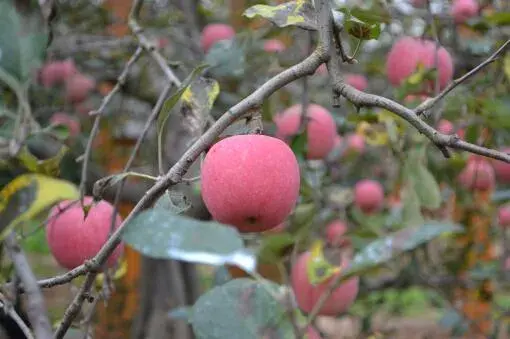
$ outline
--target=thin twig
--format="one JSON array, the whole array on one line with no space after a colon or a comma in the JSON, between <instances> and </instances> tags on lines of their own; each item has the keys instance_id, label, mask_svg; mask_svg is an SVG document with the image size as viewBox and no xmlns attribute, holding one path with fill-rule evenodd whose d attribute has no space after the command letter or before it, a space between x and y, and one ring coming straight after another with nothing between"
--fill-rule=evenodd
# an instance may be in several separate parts
<instances>
[{"instance_id":1,"label":"thin twig","mask_svg":"<svg viewBox=\"0 0 510 339\"><path fill-rule=\"evenodd\" d=\"M92 129L88 139L87 145L83 157L82 156L83 161L80 185L79 188L81 204L83 205L87 178L89 159L95 137L99 130L99 126L101 118L106 107L112 99L114 95L118 92L125 83L128 74L131 68L141 56L143 49L138 48L126 64L123 70L119 76L116 84L112 90L104 97L100 106L97 110L89 113L91 115L96 115Z\"/></svg>"},{"instance_id":2,"label":"thin twig","mask_svg":"<svg viewBox=\"0 0 510 339\"><path fill-rule=\"evenodd\" d=\"M35 339L30 329L20 316L18 314L12 305L10 305L6 302L5 301L1 301L1 303L0 307L4 309L5 313L17 324L27 339Z\"/></svg>"},{"instance_id":3,"label":"thin twig","mask_svg":"<svg viewBox=\"0 0 510 339\"><path fill-rule=\"evenodd\" d=\"M418 115L431 108L435 105L456 87L470 78L487 66L498 59L499 56L507 49L510 44L510 38L496 51L488 58L483 62L461 77L452 81L444 90L435 97L431 99L427 100L415 108L414 112Z\"/></svg>"},{"instance_id":4,"label":"thin twig","mask_svg":"<svg viewBox=\"0 0 510 339\"><path fill-rule=\"evenodd\" d=\"M31 324L34 329L35 337L38 339L50 339L52 336L52 328L48 316L47 310L43 296L31 267L23 251L17 242L15 237L15 233L11 232L6 238L4 243L14 265L16 273L23 284L27 295L27 314Z\"/></svg>"}]
</instances>

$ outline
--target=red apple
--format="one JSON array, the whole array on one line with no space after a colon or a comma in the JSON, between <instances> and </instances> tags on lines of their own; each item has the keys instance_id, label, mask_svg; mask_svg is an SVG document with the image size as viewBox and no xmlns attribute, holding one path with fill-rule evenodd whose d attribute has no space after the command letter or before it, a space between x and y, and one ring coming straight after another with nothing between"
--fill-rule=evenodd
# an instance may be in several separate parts
<instances>
[{"instance_id":1,"label":"red apple","mask_svg":"<svg viewBox=\"0 0 510 339\"><path fill-rule=\"evenodd\" d=\"M478 15L479 9L478 3L474 0L453 0L451 9L451 13L456 23L463 23L472 18Z\"/></svg>"},{"instance_id":2,"label":"red apple","mask_svg":"<svg viewBox=\"0 0 510 339\"><path fill-rule=\"evenodd\" d=\"M289 146L279 139L263 135L235 135L224 139L213 145L205 157L202 167L202 195L206 206L212 215L217 221L235 226L242 232L262 232L274 228L284 221L296 204L299 193L300 181L300 173L297 159Z\"/></svg>"},{"instance_id":3,"label":"red apple","mask_svg":"<svg viewBox=\"0 0 510 339\"><path fill-rule=\"evenodd\" d=\"M365 150L365 142L363 136L355 133L347 136L348 150L357 153L363 153Z\"/></svg>"},{"instance_id":4,"label":"red apple","mask_svg":"<svg viewBox=\"0 0 510 339\"><path fill-rule=\"evenodd\" d=\"M435 65L437 53L437 67L439 75L439 81L440 89L444 89L452 79L453 75L453 61L448 51L442 47L436 48L435 42L428 40L424 40L412 37L402 37L392 47L387 57L386 70L388 78L391 84L395 86L400 86L404 80L416 72L419 64L421 64L428 69L432 68ZM434 87L433 81L427 85L427 90L431 91Z\"/></svg>"},{"instance_id":5,"label":"red apple","mask_svg":"<svg viewBox=\"0 0 510 339\"><path fill-rule=\"evenodd\" d=\"M327 225L326 232L326 237L329 244L335 246L340 246L346 243L347 241L348 240L343 237L348 230L347 226L343 221L339 220L336 220Z\"/></svg>"},{"instance_id":6,"label":"red apple","mask_svg":"<svg viewBox=\"0 0 510 339\"><path fill-rule=\"evenodd\" d=\"M80 204L76 203L69 207L70 201L64 201L51 209L46 230L46 236L49 247L52 254L58 263L63 267L70 270L82 264L87 260L93 258L99 251L106 241L110 232L111 222L111 218L113 214L114 208L111 204L105 201L101 201L91 207L86 218ZM111 268L121 255L123 250L123 246L119 245L108 259L107 264ZM93 197L85 197L84 201L86 206L92 203ZM117 214L115 224L117 228L122 222L121 218Z\"/></svg>"},{"instance_id":7,"label":"red apple","mask_svg":"<svg viewBox=\"0 0 510 339\"><path fill-rule=\"evenodd\" d=\"M85 100L91 91L94 89L96 84L94 79L84 75L80 73L73 76L66 81L66 86L65 91L66 99L70 102L75 103L79 103Z\"/></svg>"},{"instance_id":8,"label":"red apple","mask_svg":"<svg viewBox=\"0 0 510 339\"><path fill-rule=\"evenodd\" d=\"M448 120L444 119L441 119L438 123L437 129L440 133L445 134L452 134L456 131L455 130L453 123Z\"/></svg>"},{"instance_id":9,"label":"red apple","mask_svg":"<svg viewBox=\"0 0 510 339\"><path fill-rule=\"evenodd\" d=\"M368 83L366 77L362 75L352 74L348 74L345 79L346 83L355 88L361 91L363 91L368 87Z\"/></svg>"},{"instance_id":10,"label":"red apple","mask_svg":"<svg viewBox=\"0 0 510 339\"><path fill-rule=\"evenodd\" d=\"M223 40L228 40L232 39L235 35L235 31L233 27L229 25L220 23L215 23L206 25L202 32L200 44L204 52L206 52L216 43Z\"/></svg>"},{"instance_id":11,"label":"red apple","mask_svg":"<svg viewBox=\"0 0 510 339\"><path fill-rule=\"evenodd\" d=\"M308 104L306 116L308 120L306 127L307 137L307 158L316 160L325 158L333 148L335 144L335 139L337 134L335 121L329 111L323 107L316 104ZM302 105L298 104L288 108L284 111L278 114L274 119L277 129L276 136L287 141L298 132L300 124L302 112Z\"/></svg>"},{"instance_id":12,"label":"red apple","mask_svg":"<svg viewBox=\"0 0 510 339\"><path fill-rule=\"evenodd\" d=\"M370 214L379 211L382 206L384 198L384 193L383 188L379 182L372 180L362 180L357 182L354 189L354 200L355 204L360 210L366 214Z\"/></svg>"},{"instance_id":13,"label":"red apple","mask_svg":"<svg viewBox=\"0 0 510 339\"><path fill-rule=\"evenodd\" d=\"M495 176L494 169L488 161L482 159L474 158L467 163L465 168L460 172L458 179L461 185L465 188L469 190L480 190L482 191L494 188L495 184Z\"/></svg>"},{"instance_id":14,"label":"red apple","mask_svg":"<svg viewBox=\"0 0 510 339\"><path fill-rule=\"evenodd\" d=\"M507 227L510 226L510 205L503 205L505 206L501 206L498 211L498 224L503 227Z\"/></svg>"},{"instance_id":15,"label":"red apple","mask_svg":"<svg viewBox=\"0 0 510 339\"><path fill-rule=\"evenodd\" d=\"M310 313L323 293L328 290L329 285L336 275L334 275L323 282L314 286L310 281L307 274L307 267L311 259L310 252L305 252L299 256L296 262L291 269L291 283L299 308L306 313ZM348 310L355 300L357 296L359 287L359 277L353 277L344 282L337 287L330 296L319 311L318 315L331 316L335 316ZM342 266L345 269L349 263L344 259ZM341 272L336 274L343 274Z\"/></svg>"},{"instance_id":16,"label":"red apple","mask_svg":"<svg viewBox=\"0 0 510 339\"><path fill-rule=\"evenodd\" d=\"M65 125L69 130L69 134L71 137L75 137L79 135L80 131L80 124L78 120L69 115L65 113L59 112L55 113L54 113L50 119L50 122L53 124Z\"/></svg>"},{"instance_id":17,"label":"red apple","mask_svg":"<svg viewBox=\"0 0 510 339\"><path fill-rule=\"evenodd\" d=\"M269 53L278 53L283 52L286 48L285 44L281 41L277 39L271 39L264 42L264 50Z\"/></svg>"},{"instance_id":18,"label":"red apple","mask_svg":"<svg viewBox=\"0 0 510 339\"><path fill-rule=\"evenodd\" d=\"M492 162L495 173L498 180L503 183L509 183L510 181L510 164L502 161L493 159ZM510 148L505 148L501 150L501 151L505 153L510 153Z\"/></svg>"}]
</instances>

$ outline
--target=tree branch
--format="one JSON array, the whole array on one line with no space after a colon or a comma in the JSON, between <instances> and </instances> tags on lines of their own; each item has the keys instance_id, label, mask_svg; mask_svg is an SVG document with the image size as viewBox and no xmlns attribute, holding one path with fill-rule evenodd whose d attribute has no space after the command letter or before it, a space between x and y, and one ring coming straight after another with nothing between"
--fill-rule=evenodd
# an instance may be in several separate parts
<instances>
[{"instance_id":1,"label":"tree branch","mask_svg":"<svg viewBox=\"0 0 510 339\"><path fill-rule=\"evenodd\" d=\"M52 328L48 317L44 299L35 276L32 271L27 259L18 243L17 243L14 232L12 232L5 238L5 245L13 263L18 276L25 287L25 291L27 295L27 314L31 324L34 329L36 339L50 339L52 336Z\"/></svg>"},{"instance_id":2,"label":"tree branch","mask_svg":"<svg viewBox=\"0 0 510 339\"><path fill-rule=\"evenodd\" d=\"M461 77L452 81L446 88L435 97L431 99L425 101L414 109L417 115L423 114L427 110L428 110L438 103L442 99L450 92L456 87L470 78L487 66L498 59L498 57L504 53L510 44L510 38L497 50L488 58L483 62Z\"/></svg>"}]
</instances>

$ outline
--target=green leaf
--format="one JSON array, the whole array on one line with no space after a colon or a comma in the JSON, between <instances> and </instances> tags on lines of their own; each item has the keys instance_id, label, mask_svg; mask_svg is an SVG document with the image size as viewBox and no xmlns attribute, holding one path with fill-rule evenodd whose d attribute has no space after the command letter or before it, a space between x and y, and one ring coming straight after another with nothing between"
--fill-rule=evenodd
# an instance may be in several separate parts
<instances>
[{"instance_id":1,"label":"green leaf","mask_svg":"<svg viewBox=\"0 0 510 339\"><path fill-rule=\"evenodd\" d=\"M421 206L420 200L413 185L408 184L404 186L402 192L401 201L403 201L402 216L402 223L404 227L418 225L424 222L423 215L422 217L421 211L420 204Z\"/></svg>"},{"instance_id":2,"label":"green leaf","mask_svg":"<svg viewBox=\"0 0 510 339\"><path fill-rule=\"evenodd\" d=\"M507 12L495 12L490 14L485 17L485 20L494 25L499 26L505 26L510 25L510 11L505 11Z\"/></svg>"},{"instance_id":3,"label":"green leaf","mask_svg":"<svg viewBox=\"0 0 510 339\"><path fill-rule=\"evenodd\" d=\"M386 263L405 252L410 251L425 243L426 243L445 233L458 233L463 232L462 226L455 224L451 224L434 222L430 222L418 226L405 228L390 235L374 241L367 245L361 252L357 253L351 262L351 265L344 275L344 279L362 274L384 263Z\"/></svg>"},{"instance_id":4,"label":"green leaf","mask_svg":"<svg viewBox=\"0 0 510 339\"><path fill-rule=\"evenodd\" d=\"M308 145L307 131L305 130L304 132L293 136L290 142L290 146L292 150L295 154L298 159L303 160L307 157L306 156Z\"/></svg>"},{"instance_id":5,"label":"green leaf","mask_svg":"<svg viewBox=\"0 0 510 339\"><path fill-rule=\"evenodd\" d=\"M421 206L422 206L428 209L436 209L440 207L442 199L439 185L434 177L423 163L417 163L415 169L410 174L411 178L416 194L419 199Z\"/></svg>"},{"instance_id":6,"label":"green leaf","mask_svg":"<svg viewBox=\"0 0 510 339\"><path fill-rule=\"evenodd\" d=\"M32 11L18 12L12 0L4 0L0 2L0 67L21 82L25 82L31 75L33 70L39 67L44 59L46 47L48 40L48 30L39 12L35 10Z\"/></svg>"},{"instance_id":7,"label":"green leaf","mask_svg":"<svg viewBox=\"0 0 510 339\"><path fill-rule=\"evenodd\" d=\"M240 77L244 75L246 67L246 47L240 43L240 41L236 39L231 39L229 40L222 40L214 44L207 53L205 60L211 67L211 73L218 77Z\"/></svg>"},{"instance_id":8,"label":"green leaf","mask_svg":"<svg viewBox=\"0 0 510 339\"><path fill-rule=\"evenodd\" d=\"M209 66L206 64L202 64L194 69L190 75L184 80L178 90L169 98L165 101L159 113L157 121L158 131L158 135L161 135L166 122L173 108L179 101L181 97L193 80Z\"/></svg>"},{"instance_id":9,"label":"green leaf","mask_svg":"<svg viewBox=\"0 0 510 339\"><path fill-rule=\"evenodd\" d=\"M295 1L290 1L276 6L260 5L255 5L245 10L243 15L249 18L252 18L256 16L260 16L267 19L279 27L295 26L309 30L317 30L317 22L315 10L310 0L297 0Z\"/></svg>"},{"instance_id":10,"label":"green leaf","mask_svg":"<svg viewBox=\"0 0 510 339\"><path fill-rule=\"evenodd\" d=\"M223 285L214 288L199 298L193 307L190 320L194 332L197 339L222 339L234 337L240 339L258 339L262 338L287 339L294 338L293 328L285 309L279 301L274 299L274 294L281 294L279 285L266 281L261 282L243 278L233 280Z\"/></svg>"},{"instance_id":11,"label":"green leaf","mask_svg":"<svg viewBox=\"0 0 510 339\"><path fill-rule=\"evenodd\" d=\"M186 211L191 207L191 203L183 193L179 191L173 190L169 190L159 198L154 207L157 208L169 211L175 214L180 214Z\"/></svg>"},{"instance_id":12,"label":"green leaf","mask_svg":"<svg viewBox=\"0 0 510 339\"><path fill-rule=\"evenodd\" d=\"M377 24L384 23L389 24L391 21L391 15L389 11L387 6L385 6L379 1L373 1L369 6L365 6L361 7L358 3L350 8L350 14L358 19L370 24Z\"/></svg>"},{"instance_id":13,"label":"green leaf","mask_svg":"<svg viewBox=\"0 0 510 339\"><path fill-rule=\"evenodd\" d=\"M279 261L286 255L293 246L295 241L294 236L290 234L285 232L285 233L276 234L267 236L263 239L258 252L258 257L261 262L272 263Z\"/></svg>"},{"instance_id":14,"label":"green leaf","mask_svg":"<svg viewBox=\"0 0 510 339\"><path fill-rule=\"evenodd\" d=\"M28 145L24 145L17 154L17 158L28 170L32 172L44 174L52 176L58 175L60 171L60 164L63 158L67 153L69 149L64 145L61 146L57 154L50 158L41 160L31 153Z\"/></svg>"},{"instance_id":15,"label":"green leaf","mask_svg":"<svg viewBox=\"0 0 510 339\"><path fill-rule=\"evenodd\" d=\"M122 237L125 242L138 251L149 257L163 259L174 259L189 262L213 265L220 265L229 264L237 266L248 272L253 272L256 266L256 260L255 255L246 249L238 232L235 228L215 222L205 222L181 215L177 215L161 208L157 208L144 211L135 217L126 227Z\"/></svg>"},{"instance_id":16,"label":"green leaf","mask_svg":"<svg viewBox=\"0 0 510 339\"><path fill-rule=\"evenodd\" d=\"M355 37L361 40L367 40L378 39L381 32L380 24L370 24L362 21L354 17L349 17L344 20L344 24L345 28L350 35Z\"/></svg>"},{"instance_id":17,"label":"green leaf","mask_svg":"<svg viewBox=\"0 0 510 339\"><path fill-rule=\"evenodd\" d=\"M79 195L79 191L75 185L69 182L38 174L26 174L17 177L4 187L0 192L0 222L1 240L5 237L10 230L23 222L30 220L57 202L64 200L71 200L78 199Z\"/></svg>"},{"instance_id":18,"label":"green leaf","mask_svg":"<svg viewBox=\"0 0 510 339\"><path fill-rule=\"evenodd\" d=\"M186 109L190 110L195 114L199 116L206 117L212 108L217 97L220 92L220 88L218 83L216 80L208 78L198 78L191 82L191 83L182 94L182 109Z\"/></svg>"}]
</instances>

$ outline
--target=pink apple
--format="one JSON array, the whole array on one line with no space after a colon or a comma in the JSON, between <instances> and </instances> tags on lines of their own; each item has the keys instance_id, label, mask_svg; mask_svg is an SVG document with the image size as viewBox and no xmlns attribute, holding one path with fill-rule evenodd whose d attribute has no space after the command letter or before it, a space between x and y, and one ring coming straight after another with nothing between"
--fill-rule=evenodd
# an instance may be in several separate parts
<instances>
[{"instance_id":1,"label":"pink apple","mask_svg":"<svg viewBox=\"0 0 510 339\"><path fill-rule=\"evenodd\" d=\"M202 166L202 196L206 206L212 215L217 221L235 226L242 232L262 232L273 228L282 223L294 207L298 199L300 183L300 173L297 159L289 146L279 139L263 135L235 135L224 139L213 145L207 153Z\"/></svg>"},{"instance_id":2,"label":"pink apple","mask_svg":"<svg viewBox=\"0 0 510 339\"><path fill-rule=\"evenodd\" d=\"M232 39L235 35L235 31L232 26L226 24L218 23L212 23L214 24L209 24L204 28L202 32L200 44L204 52L206 52L216 43L223 40L228 40Z\"/></svg>"},{"instance_id":3,"label":"pink apple","mask_svg":"<svg viewBox=\"0 0 510 339\"><path fill-rule=\"evenodd\" d=\"M451 9L451 13L456 23L463 23L472 18L478 15L479 7L478 3L474 0L453 0Z\"/></svg>"},{"instance_id":4,"label":"pink apple","mask_svg":"<svg viewBox=\"0 0 510 339\"><path fill-rule=\"evenodd\" d=\"M343 221L339 220L335 220L327 225L326 232L326 236L328 243L334 246L340 246L344 244L349 241L344 237L344 234L348 231L348 227L347 226Z\"/></svg>"},{"instance_id":5,"label":"pink apple","mask_svg":"<svg viewBox=\"0 0 510 339\"><path fill-rule=\"evenodd\" d=\"M368 83L366 77L362 75L352 74L348 74L345 79L346 83L360 91L364 91L368 86Z\"/></svg>"},{"instance_id":6,"label":"pink apple","mask_svg":"<svg viewBox=\"0 0 510 339\"><path fill-rule=\"evenodd\" d=\"M66 86L65 91L66 99L70 102L75 103L79 103L85 100L89 94L95 87L96 84L94 79L85 75L78 73L67 79L65 86Z\"/></svg>"},{"instance_id":7,"label":"pink apple","mask_svg":"<svg viewBox=\"0 0 510 339\"><path fill-rule=\"evenodd\" d=\"M286 48L285 44L281 41L277 39L271 39L264 42L264 50L269 53L278 53L283 52Z\"/></svg>"},{"instance_id":8,"label":"pink apple","mask_svg":"<svg viewBox=\"0 0 510 339\"><path fill-rule=\"evenodd\" d=\"M442 47L436 48L435 42L412 37L403 37L394 43L387 57L386 70L388 78L391 84L395 86L400 86L404 80L410 76L418 70L418 65L421 64L428 69L432 68L435 64L437 53L437 67L439 75L439 81L440 89L444 89L450 82L453 76L453 61L448 51ZM424 89L429 91L434 88L434 83L430 82Z\"/></svg>"},{"instance_id":9,"label":"pink apple","mask_svg":"<svg viewBox=\"0 0 510 339\"><path fill-rule=\"evenodd\" d=\"M459 175L458 180L463 187L469 190L486 190L494 188L495 184L495 176L494 169L488 161L476 158L474 158L467 163L465 168L461 172Z\"/></svg>"},{"instance_id":10,"label":"pink apple","mask_svg":"<svg viewBox=\"0 0 510 339\"><path fill-rule=\"evenodd\" d=\"M91 207L86 218L79 202L69 207L70 201L64 201L51 209L46 230L46 236L49 247L52 254L58 263L63 267L70 270L82 264L87 260L93 258L99 251L107 239L110 232L111 220L114 209L112 205L105 201L101 201ZM114 265L123 252L123 245L119 245L108 259L107 264L110 268ZM84 197L85 206L91 204L94 199L91 197ZM122 222L121 217L117 215L114 227L118 227Z\"/></svg>"},{"instance_id":11,"label":"pink apple","mask_svg":"<svg viewBox=\"0 0 510 339\"><path fill-rule=\"evenodd\" d=\"M69 115L65 113L59 112L55 113L54 113L50 119L50 122L53 124L65 125L69 130L69 134L71 137L75 137L79 135L80 131L80 124L78 120Z\"/></svg>"},{"instance_id":12,"label":"pink apple","mask_svg":"<svg viewBox=\"0 0 510 339\"><path fill-rule=\"evenodd\" d=\"M309 104L307 108L306 117L308 120L306 127L307 137L307 158L316 160L325 158L333 148L335 144L335 138L337 134L335 121L329 111L323 107L316 104ZM288 141L298 132L301 120L302 110L302 105L298 104L288 108L284 111L278 114L274 119L277 129L276 136L281 139Z\"/></svg>"},{"instance_id":13,"label":"pink apple","mask_svg":"<svg viewBox=\"0 0 510 339\"><path fill-rule=\"evenodd\" d=\"M384 192L383 188L379 182L372 180L362 180L357 182L354 189L354 203L360 210L366 214L370 214L379 211L383 204L384 196Z\"/></svg>"},{"instance_id":14,"label":"pink apple","mask_svg":"<svg viewBox=\"0 0 510 339\"><path fill-rule=\"evenodd\" d=\"M325 281L314 286L310 281L307 274L307 268L311 259L310 252L305 252L299 256L296 262L292 267L291 272L291 283L299 308L306 313L310 313L323 293L328 290L329 285L336 275L334 275ZM353 277L344 282L337 287L330 296L319 311L318 315L331 316L336 316L348 310L355 300L357 296L359 287L359 277ZM345 259L341 266L345 269L349 264ZM342 272L337 273L342 275Z\"/></svg>"}]
</instances>

